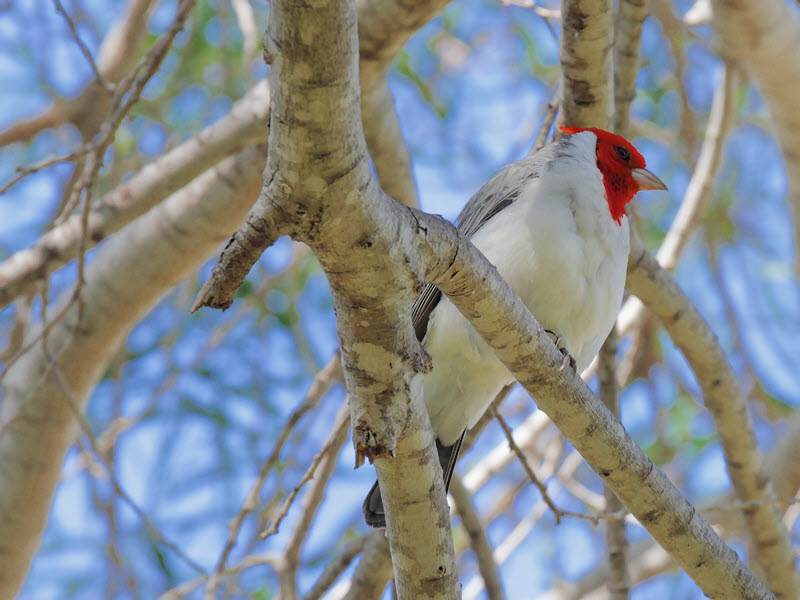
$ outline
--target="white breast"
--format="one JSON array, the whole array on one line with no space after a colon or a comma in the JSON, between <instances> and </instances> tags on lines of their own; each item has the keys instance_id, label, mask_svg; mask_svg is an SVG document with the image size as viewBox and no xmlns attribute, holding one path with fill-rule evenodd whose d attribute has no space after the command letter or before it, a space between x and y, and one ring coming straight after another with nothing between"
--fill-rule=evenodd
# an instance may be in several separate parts
<instances>
[{"instance_id":1,"label":"white breast","mask_svg":"<svg viewBox=\"0 0 800 600\"><path fill-rule=\"evenodd\" d=\"M600 173L595 166L594 134L577 134L588 137L581 153L561 159L540 178L531 179L516 201L491 219L473 236L472 241L498 269L503 278L513 287L542 326L559 334L581 372L596 354L613 325L622 300L629 247L629 231L626 217L618 226L610 216ZM433 360L433 371L425 378L425 397L434 430L445 445L454 443L464 428L473 426L502 387L512 382L513 378L487 345L447 299L443 298L431 315L425 345Z\"/></svg>"}]
</instances>

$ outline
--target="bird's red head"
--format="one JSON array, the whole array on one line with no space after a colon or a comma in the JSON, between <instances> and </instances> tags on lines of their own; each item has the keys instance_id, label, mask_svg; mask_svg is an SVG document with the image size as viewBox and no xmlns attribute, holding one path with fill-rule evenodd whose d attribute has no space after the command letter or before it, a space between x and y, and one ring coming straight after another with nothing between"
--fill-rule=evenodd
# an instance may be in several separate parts
<instances>
[{"instance_id":1,"label":"bird's red head","mask_svg":"<svg viewBox=\"0 0 800 600\"><path fill-rule=\"evenodd\" d=\"M596 150L597 166L602 174L611 217L620 225L626 206L637 192L643 190L667 190L666 186L656 176L646 169L645 159L625 138L597 128L560 127L563 131L573 134L588 130L597 136Z\"/></svg>"}]
</instances>

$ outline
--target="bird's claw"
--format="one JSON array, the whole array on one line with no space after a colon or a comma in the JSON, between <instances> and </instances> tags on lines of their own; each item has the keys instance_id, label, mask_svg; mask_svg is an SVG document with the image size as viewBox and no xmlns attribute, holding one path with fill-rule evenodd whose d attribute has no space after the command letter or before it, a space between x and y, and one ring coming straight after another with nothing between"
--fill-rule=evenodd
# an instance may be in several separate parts
<instances>
[{"instance_id":1,"label":"bird's claw","mask_svg":"<svg viewBox=\"0 0 800 600\"><path fill-rule=\"evenodd\" d=\"M569 366L576 374L577 370L577 364L575 360L569 352L564 348L559 348L559 351L562 353L563 357L562 363L559 369L560 372L562 372Z\"/></svg>"},{"instance_id":2,"label":"bird's claw","mask_svg":"<svg viewBox=\"0 0 800 600\"><path fill-rule=\"evenodd\" d=\"M553 338L553 342L562 354L563 358L559 371L563 372L568 366L571 367L574 372L577 372L577 364L575 360L566 348L560 344L562 337L558 334L551 330L545 330L545 332Z\"/></svg>"}]
</instances>

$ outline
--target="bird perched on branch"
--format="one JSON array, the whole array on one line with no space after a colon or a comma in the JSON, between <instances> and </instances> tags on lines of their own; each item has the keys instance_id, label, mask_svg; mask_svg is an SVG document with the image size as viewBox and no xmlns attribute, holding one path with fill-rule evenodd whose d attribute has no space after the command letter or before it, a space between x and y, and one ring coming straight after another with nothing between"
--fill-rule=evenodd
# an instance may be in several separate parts
<instances>
[{"instance_id":1,"label":"bird perched on branch","mask_svg":"<svg viewBox=\"0 0 800 600\"><path fill-rule=\"evenodd\" d=\"M507 166L472 197L458 216L457 226L498 270L520 297L542 327L547 330L578 373L585 369L599 350L614 323L622 301L630 242L626 206L640 190L667 190L662 181L646 169L644 157L624 138L600 129L561 128L571 136L552 142L530 157ZM465 430L472 428L499 392L515 380L493 351L454 306L435 287L428 284L413 307L416 332L432 359L433 369L424 379L424 396L437 442L446 489L449 484ZM385 516L377 481L362 505L367 523L375 528L385 526Z\"/></svg>"}]
</instances>

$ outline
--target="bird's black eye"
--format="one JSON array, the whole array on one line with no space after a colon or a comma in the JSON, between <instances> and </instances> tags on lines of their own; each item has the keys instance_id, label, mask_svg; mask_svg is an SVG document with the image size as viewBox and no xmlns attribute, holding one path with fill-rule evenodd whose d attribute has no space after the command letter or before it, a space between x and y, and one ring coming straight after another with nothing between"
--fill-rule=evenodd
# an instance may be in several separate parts
<instances>
[{"instance_id":1,"label":"bird's black eye","mask_svg":"<svg viewBox=\"0 0 800 600\"><path fill-rule=\"evenodd\" d=\"M626 162L630 160L631 156L629 150L622 146L615 146L615 150L620 159Z\"/></svg>"}]
</instances>

